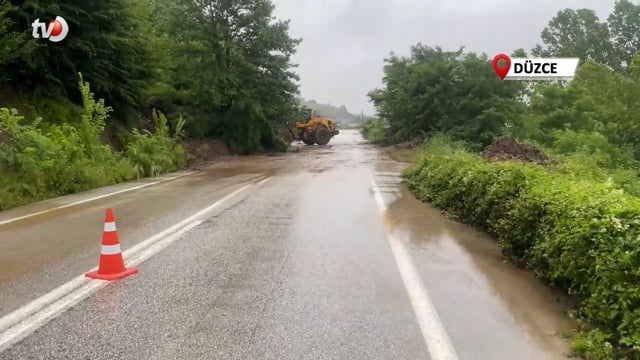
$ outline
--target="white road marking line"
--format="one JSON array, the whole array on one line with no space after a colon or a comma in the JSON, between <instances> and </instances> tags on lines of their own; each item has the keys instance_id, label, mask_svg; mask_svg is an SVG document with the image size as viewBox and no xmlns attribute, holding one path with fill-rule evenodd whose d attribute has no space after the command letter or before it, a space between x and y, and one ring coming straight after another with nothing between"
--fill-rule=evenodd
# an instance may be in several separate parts
<instances>
[{"instance_id":1,"label":"white road marking line","mask_svg":"<svg viewBox=\"0 0 640 360\"><path fill-rule=\"evenodd\" d=\"M381 211L384 212L388 209L382 197L378 187L373 176L374 175L370 175L370 185L374 194L374 197Z\"/></svg>"},{"instance_id":2,"label":"white road marking line","mask_svg":"<svg viewBox=\"0 0 640 360\"><path fill-rule=\"evenodd\" d=\"M87 297L94 292L108 284L108 282L86 278L83 274L22 307L0 318L0 353L8 348L59 315L65 310L73 306ZM265 178L255 184L248 184L232 192L216 202L167 229L147 239L124 252L123 256L127 266L134 266L141 263L165 248L191 230L202 223L198 218L213 210L221 204L247 189L261 185L270 180L270 178ZM88 271L97 271L96 267Z\"/></svg>"},{"instance_id":3,"label":"white road marking line","mask_svg":"<svg viewBox=\"0 0 640 360\"><path fill-rule=\"evenodd\" d=\"M8 329L0 334L0 354L4 351L33 332L39 327L43 325L67 309L85 298L91 293L107 285L107 282L87 282L83 285L72 292L39 311L33 314L23 321Z\"/></svg>"},{"instance_id":4,"label":"white road marking line","mask_svg":"<svg viewBox=\"0 0 640 360\"><path fill-rule=\"evenodd\" d=\"M62 209L71 207L108 197L132 191L169 181L194 174L195 172L188 173L163 179L154 182L148 183L102 195L82 200L48 209L33 213L5 220L0 221L0 226L3 225L33 217L45 214Z\"/></svg>"},{"instance_id":5,"label":"white road marking line","mask_svg":"<svg viewBox=\"0 0 640 360\"><path fill-rule=\"evenodd\" d=\"M387 231L387 238L415 313L423 336L432 360L458 360L458 356L430 298L422 280L406 248L402 242ZM387 208L376 184L375 179L371 173L371 184L376 201L383 214Z\"/></svg>"},{"instance_id":6,"label":"white road marking line","mask_svg":"<svg viewBox=\"0 0 640 360\"><path fill-rule=\"evenodd\" d=\"M205 221L200 220L196 220L188 224L183 228L164 239L155 243L130 257L127 261L128 266L135 266L140 264L170 245L170 244L184 235L194 228L198 226Z\"/></svg>"},{"instance_id":7,"label":"white road marking line","mask_svg":"<svg viewBox=\"0 0 640 360\"><path fill-rule=\"evenodd\" d=\"M64 311L72 307L109 283L104 281L92 281L83 277L85 280L83 285L50 304L39 311L21 320L16 324L0 334L0 353L27 336L51 320L55 318ZM193 221L185 227L137 254L134 258L129 260L127 266L136 266L168 246L183 236L189 231L202 223L204 221Z\"/></svg>"}]
</instances>

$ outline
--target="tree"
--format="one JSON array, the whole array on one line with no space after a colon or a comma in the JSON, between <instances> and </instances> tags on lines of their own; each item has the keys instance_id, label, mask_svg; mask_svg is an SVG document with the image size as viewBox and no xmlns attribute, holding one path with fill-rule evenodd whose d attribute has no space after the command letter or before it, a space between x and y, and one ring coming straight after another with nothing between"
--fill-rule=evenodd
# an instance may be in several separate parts
<instances>
[{"instance_id":1,"label":"tree","mask_svg":"<svg viewBox=\"0 0 640 360\"><path fill-rule=\"evenodd\" d=\"M47 97L70 98L79 104L82 99L77 89L77 73L83 73L87 81L91 83L98 97L103 98L114 107L116 117L124 118L129 110L139 108L144 103L144 89L148 87L151 73L151 52L149 47L148 28L146 24L144 0L108 0L92 2L76 0L62 0L54 2L38 0L31 1L11 1L15 6L7 14L10 21L9 29L23 35L19 56L6 64L3 69L9 76L8 85L41 98ZM32 38L27 35L30 31L29 27L34 19L48 20L53 14L63 16L70 26L70 33L63 42L55 44Z\"/></svg>"},{"instance_id":2,"label":"tree","mask_svg":"<svg viewBox=\"0 0 640 360\"><path fill-rule=\"evenodd\" d=\"M484 54L480 56L474 53L465 53L463 48L456 51L444 51L438 47L434 48L418 44L411 49L411 56L407 58L391 55L384 69L383 88L370 91L369 96L377 110L380 119L388 122L390 135L398 140L407 140L437 132L444 132L456 139L466 140L479 146L486 145L501 132L503 127L519 113L522 105L519 100L523 87L520 82L503 82L494 73L489 59Z\"/></svg>"},{"instance_id":3,"label":"tree","mask_svg":"<svg viewBox=\"0 0 640 360\"><path fill-rule=\"evenodd\" d=\"M285 125L295 112L297 89L295 74L290 59L300 41L288 36L289 21L273 21L273 4L268 0L157 0L155 4L155 15L159 36L168 39L171 44L170 51L173 58L172 71L167 81L182 103L190 109L191 129L201 135L220 135L235 152L247 152L254 151L273 142L273 128Z\"/></svg>"},{"instance_id":4,"label":"tree","mask_svg":"<svg viewBox=\"0 0 640 360\"><path fill-rule=\"evenodd\" d=\"M613 45L615 52L618 70L627 69L631 64L633 57L640 52L640 3L636 5L627 0L620 0L616 2L614 10L609 16L608 21Z\"/></svg>"},{"instance_id":5,"label":"tree","mask_svg":"<svg viewBox=\"0 0 640 360\"><path fill-rule=\"evenodd\" d=\"M14 22L9 18L7 13L15 8L6 0L1 0L0 3L0 81L5 81L9 80L11 75L5 69L6 64L13 62L19 55L20 44L24 41L25 35L10 29Z\"/></svg>"},{"instance_id":6,"label":"tree","mask_svg":"<svg viewBox=\"0 0 640 360\"><path fill-rule=\"evenodd\" d=\"M601 22L593 10L587 9L565 9L558 12L541 33L542 40L545 46L537 45L532 51L533 56L546 57L578 57L582 63L588 59L616 68L615 53L612 46L608 27L605 22Z\"/></svg>"}]
</instances>

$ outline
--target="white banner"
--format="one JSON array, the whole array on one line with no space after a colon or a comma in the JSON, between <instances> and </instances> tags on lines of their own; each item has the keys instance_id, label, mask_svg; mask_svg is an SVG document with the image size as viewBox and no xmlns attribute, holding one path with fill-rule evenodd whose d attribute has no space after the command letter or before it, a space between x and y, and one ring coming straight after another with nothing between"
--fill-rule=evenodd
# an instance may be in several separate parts
<instances>
[{"instance_id":1,"label":"white banner","mask_svg":"<svg viewBox=\"0 0 640 360\"><path fill-rule=\"evenodd\" d=\"M504 54L500 54L495 57L493 61L494 71L504 80L569 80L573 78L576 72L579 62L579 58L512 58ZM502 64L498 63L502 59Z\"/></svg>"}]
</instances>

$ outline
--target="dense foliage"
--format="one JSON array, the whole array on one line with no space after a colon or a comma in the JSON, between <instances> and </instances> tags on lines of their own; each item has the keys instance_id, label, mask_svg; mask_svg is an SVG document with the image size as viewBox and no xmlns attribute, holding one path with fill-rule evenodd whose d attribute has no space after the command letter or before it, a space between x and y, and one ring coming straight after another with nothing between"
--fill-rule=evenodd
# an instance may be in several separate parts
<instances>
[{"instance_id":1,"label":"dense foliage","mask_svg":"<svg viewBox=\"0 0 640 360\"><path fill-rule=\"evenodd\" d=\"M434 132L445 132L453 134L455 138L470 139L481 145L486 145L501 131L502 125L523 110L516 100L523 90L520 82L503 82L496 76L486 55L481 56L461 50L452 52L419 44L411 48L411 55L407 58L393 55L388 59L384 71L385 75L383 80L385 88L372 91L370 95L381 119L389 123L389 135L400 141L422 136Z\"/></svg>"},{"instance_id":2,"label":"dense foliage","mask_svg":"<svg viewBox=\"0 0 640 360\"><path fill-rule=\"evenodd\" d=\"M380 119L376 118L368 118L363 121L361 132L364 138L374 143L377 143L385 139L385 132L386 132L384 123Z\"/></svg>"},{"instance_id":3,"label":"dense foliage","mask_svg":"<svg viewBox=\"0 0 640 360\"><path fill-rule=\"evenodd\" d=\"M566 56L578 56L586 63L580 68L575 80L568 83L531 83L500 80L493 71L490 59L486 56L464 51L445 51L440 48L416 44L407 57L392 54L386 61L382 88L372 90L369 95L381 119L390 125L386 135L399 142L438 132L448 133L453 139L469 141L477 150L487 145L498 135L509 133L523 139L533 140L552 147L556 141L570 141L562 137L569 137L596 140L587 146L589 151L602 151L616 147L618 152L627 154L630 148L637 159L640 153L640 66L637 55L640 50L640 5L635 5L627 0L620 0L607 22L600 22L592 10L562 10L552 19L541 35L545 43L532 50L533 55ZM519 57L527 54L522 48L512 52ZM564 146L557 148L562 151L584 150ZM594 139L595 132L605 139Z\"/></svg>"},{"instance_id":4,"label":"dense foliage","mask_svg":"<svg viewBox=\"0 0 640 360\"><path fill-rule=\"evenodd\" d=\"M0 141L0 210L39 200L86 190L144 176L152 176L162 173L176 170L186 165L188 155L180 143L182 135L180 131L183 122L179 122L177 131L171 135L164 114L154 111L153 117L156 122L155 132L142 132L134 131L134 138L127 146L126 154L115 153L111 147L102 143L106 121L111 111L110 107L105 106L104 100L95 101L88 85L80 76L79 90L83 100L82 113L78 119L72 119L79 125L61 124L45 125L46 121L40 117L29 123L14 110L4 108L0 109L0 134L6 137L5 141Z\"/></svg>"},{"instance_id":5,"label":"dense foliage","mask_svg":"<svg viewBox=\"0 0 640 360\"><path fill-rule=\"evenodd\" d=\"M573 340L574 348L592 359L622 359L621 347L610 346L618 343L633 351L627 354L629 359L637 359L640 348L640 324L637 308L640 298L640 199L624 193L615 184L568 177L537 165L512 162L487 162L476 155L449 145L450 141L435 139L425 148L417 163L405 173L409 184L418 197L450 212L472 224L485 229L496 235L503 252L514 260L527 265L540 276L567 290L580 300L579 315L600 328L588 331Z\"/></svg>"},{"instance_id":6,"label":"dense foliage","mask_svg":"<svg viewBox=\"0 0 640 360\"><path fill-rule=\"evenodd\" d=\"M82 83L80 89L84 97L84 112L77 121L81 125L57 124L42 127L43 119L39 117L29 124L15 111L4 108L0 110L0 134L9 137L0 145L0 210L25 203L111 184L136 177L135 171L129 162L116 154L106 145L101 144L100 138L110 109L101 101L95 102L89 91L88 84Z\"/></svg>"},{"instance_id":7,"label":"dense foliage","mask_svg":"<svg viewBox=\"0 0 640 360\"><path fill-rule=\"evenodd\" d=\"M28 202L88 189L142 176L152 176L182 168L187 164L187 154L181 143L184 138L220 137L234 153L249 153L265 149L286 151L286 145L277 132L287 126L298 112L296 76L289 59L300 41L288 35L288 22L274 20L272 0L116 0L86 1L0 0L0 170L0 210ZM36 19L46 22L61 15L69 25L69 35L60 43L33 38L31 24ZM87 84L100 100L95 102Z\"/></svg>"},{"instance_id":8,"label":"dense foliage","mask_svg":"<svg viewBox=\"0 0 640 360\"><path fill-rule=\"evenodd\" d=\"M261 147L283 146L274 142L274 129L287 123L295 112L297 87L294 82L296 76L289 60L300 40L289 38L287 21L272 22L273 5L270 0L236 0L232 1L214 0L193 1L189 0L156 0L154 8L155 29L159 48L166 52L165 70L159 83L152 89L153 99L157 106L171 114L178 111L186 114L187 128L194 135L220 135L234 152L243 153L257 151Z\"/></svg>"},{"instance_id":9,"label":"dense foliage","mask_svg":"<svg viewBox=\"0 0 640 360\"><path fill-rule=\"evenodd\" d=\"M192 137L221 136L234 151L242 153L270 147L281 147L274 135L274 128L286 124L295 112L297 87L290 58L299 42L288 35L288 22L274 20L272 15L274 6L270 0L106 0L94 2L70 0L47 1L39 0L0 0L0 95L6 87L18 92L21 101L29 111L25 116L29 118L42 117L49 123L68 124L81 113L82 98L77 88L77 73L82 72L95 93L114 109L107 121L106 127L128 132L134 127L153 126L151 108L157 108L172 119L184 118L186 135ZM64 17L70 26L69 35L59 44L31 37L31 23L37 18L45 22L58 15ZM13 101L0 98L0 106L8 106ZM147 121L140 121L141 114Z\"/></svg>"},{"instance_id":10,"label":"dense foliage","mask_svg":"<svg viewBox=\"0 0 640 360\"><path fill-rule=\"evenodd\" d=\"M531 268L542 277L566 289L580 301L578 316L587 321L581 335L573 340L574 349L588 359L640 359L640 287L638 251L640 247L640 184L638 171L640 162L640 7L627 0L619 0L607 21L600 20L592 10L561 10L541 33L542 43L530 51L533 56L561 56L580 57L581 63L574 79L568 82L531 82L501 81L493 72L488 56L463 51L448 51L419 44L412 48L409 56L403 57L392 54L386 61L382 88L371 91L369 95L378 112L379 120L368 122L363 129L364 136L396 142L431 138L418 163L406 174L408 182L419 197L455 214L462 220L483 228L496 235L506 256ZM487 162L475 154L501 136L510 136L543 149L551 158L544 166L510 161ZM513 55L522 56L527 53L519 48ZM460 141L465 144L463 148L451 145Z\"/></svg>"}]
</instances>

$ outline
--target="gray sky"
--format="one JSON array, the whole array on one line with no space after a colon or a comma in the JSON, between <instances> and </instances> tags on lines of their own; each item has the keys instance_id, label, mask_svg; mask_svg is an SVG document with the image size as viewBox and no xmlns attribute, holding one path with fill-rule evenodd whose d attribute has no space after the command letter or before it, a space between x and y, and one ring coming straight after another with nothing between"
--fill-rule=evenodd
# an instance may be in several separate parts
<instances>
[{"instance_id":1,"label":"gray sky","mask_svg":"<svg viewBox=\"0 0 640 360\"><path fill-rule=\"evenodd\" d=\"M485 52L490 55L522 48L529 50L539 42L539 34L551 18L560 10L566 8L589 8L595 10L601 18L606 18L613 9L614 0L273 0L276 6L275 15L281 19L291 19L291 36L304 39L292 61L300 65L297 70L301 78L301 94L304 98L334 105L345 105L353 113L375 113L365 94L370 90L381 85L383 59L392 51L403 55L408 53L409 47L419 42L432 46L439 45L445 49L454 50L463 45L470 51Z\"/></svg>"}]
</instances>

